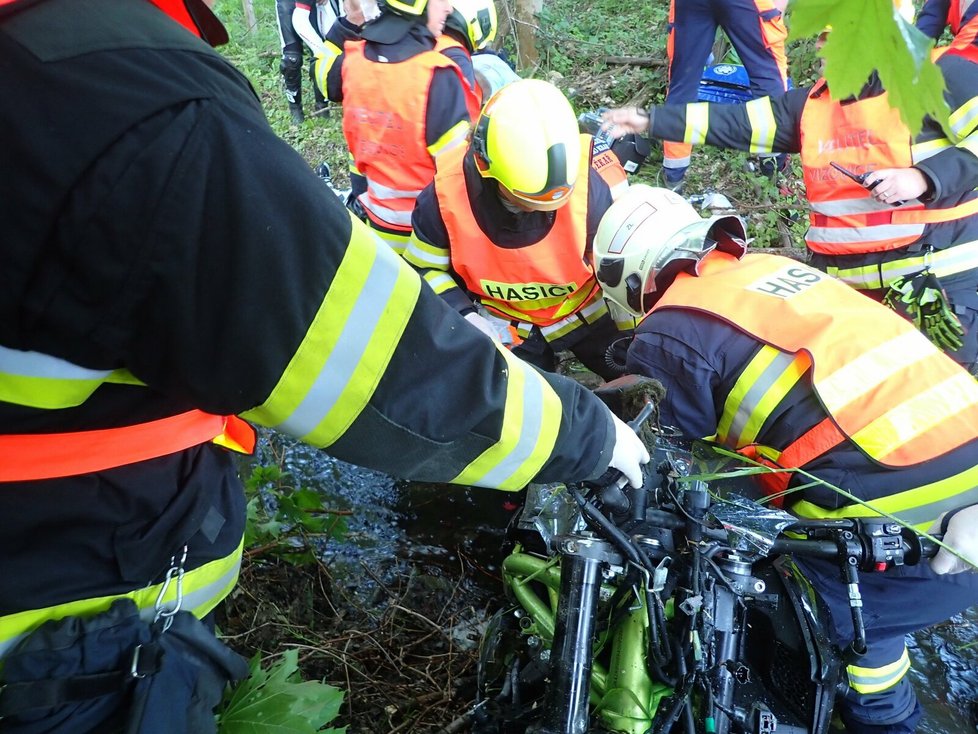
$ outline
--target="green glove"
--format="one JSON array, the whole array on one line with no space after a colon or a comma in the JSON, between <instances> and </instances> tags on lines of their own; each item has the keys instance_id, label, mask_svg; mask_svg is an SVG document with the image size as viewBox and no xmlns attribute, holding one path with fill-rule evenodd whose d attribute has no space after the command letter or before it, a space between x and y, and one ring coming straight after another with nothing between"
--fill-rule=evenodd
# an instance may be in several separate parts
<instances>
[{"instance_id":1,"label":"green glove","mask_svg":"<svg viewBox=\"0 0 978 734\"><path fill-rule=\"evenodd\" d=\"M951 308L940 282L930 269L926 269L914 275L899 278L890 284L889 290L884 297L883 303L909 320L937 346L945 351L956 351L963 346L964 329Z\"/></svg>"}]
</instances>

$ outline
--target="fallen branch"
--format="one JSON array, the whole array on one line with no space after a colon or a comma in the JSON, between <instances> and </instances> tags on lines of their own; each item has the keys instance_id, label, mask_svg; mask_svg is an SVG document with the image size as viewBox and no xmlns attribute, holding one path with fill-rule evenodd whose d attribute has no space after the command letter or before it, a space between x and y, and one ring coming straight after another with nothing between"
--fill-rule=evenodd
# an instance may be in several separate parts
<instances>
[{"instance_id":1,"label":"fallen branch","mask_svg":"<svg viewBox=\"0 0 978 734\"><path fill-rule=\"evenodd\" d=\"M608 56L604 56L603 61L608 64L628 65L644 67L666 67L668 62L664 59L649 57Z\"/></svg>"}]
</instances>

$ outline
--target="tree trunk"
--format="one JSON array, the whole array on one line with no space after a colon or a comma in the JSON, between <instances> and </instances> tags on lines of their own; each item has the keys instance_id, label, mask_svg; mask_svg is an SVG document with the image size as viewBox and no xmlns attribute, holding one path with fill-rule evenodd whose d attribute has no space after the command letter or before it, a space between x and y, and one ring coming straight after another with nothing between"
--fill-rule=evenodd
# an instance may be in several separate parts
<instances>
[{"instance_id":1,"label":"tree trunk","mask_svg":"<svg viewBox=\"0 0 978 734\"><path fill-rule=\"evenodd\" d=\"M257 25L257 21L252 0L242 0L244 14L248 31L250 33L256 29Z\"/></svg>"},{"instance_id":2,"label":"tree trunk","mask_svg":"<svg viewBox=\"0 0 978 734\"><path fill-rule=\"evenodd\" d=\"M539 55L536 47L537 15L542 9L543 0L516 0L515 16L518 56L518 67L521 72L532 72L539 64Z\"/></svg>"}]
</instances>

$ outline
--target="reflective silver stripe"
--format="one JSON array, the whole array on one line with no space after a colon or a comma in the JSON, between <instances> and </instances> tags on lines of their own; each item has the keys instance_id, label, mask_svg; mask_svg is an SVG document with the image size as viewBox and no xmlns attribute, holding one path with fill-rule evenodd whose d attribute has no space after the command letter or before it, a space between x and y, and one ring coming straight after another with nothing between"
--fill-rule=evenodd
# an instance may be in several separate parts
<instances>
[{"instance_id":1,"label":"reflective silver stripe","mask_svg":"<svg viewBox=\"0 0 978 734\"><path fill-rule=\"evenodd\" d=\"M811 202L811 211L827 216L857 215L887 210L895 211L899 208L878 201L871 197L859 197L861 198L816 202ZM906 206L919 206L915 202Z\"/></svg>"},{"instance_id":2,"label":"reflective silver stripe","mask_svg":"<svg viewBox=\"0 0 978 734\"><path fill-rule=\"evenodd\" d=\"M195 616L202 617L217 605L227 594L239 574L241 562L240 548L238 549L236 561L226 572L213 581L183 594L182 609L193 612ZM146 601L139 608L139 617L147 622L152 622L156 615L155 604L160 585L151 587L152 593L142 595ZM34 630L30 629L25 632L8 637L0 638L0 660L23 639ZM186 572L184 579L185 587L193 584L196 574L207 567L206 566ZM77 605L77 601L53 607L51 612L55 612L62 607L69 608L69 614L75 613L70 611L70 607ZM109 601L118 598L134 597L124 594L114 597L108 597ZM4 617L0 616L0 629L2 629ZM144 588L132 593L144 592Z\"/></svg>"},{"instance_id":3,"label":"reflective silver stripe","mask_svg":"<svg viewBox=\"0 0 978 734\"><path fill-rule=\"evenodd\" d=\"M51 379L82 380L103 380L112 374L113 370L93 370L79 366L62 359L34 351L20 351L0 346L0 372L27 377L37 377Z\"/></svg>"},{"instance_id":4,"label":"reflective silver stripe","mask_svg":"<svg viewBox=\"0 0 978 734\"><path fill-rule=\"evenodd\" d=\"M369 211L384 222L400 226L407 227L411 226L411 212L398 211L382 206L372 199L368 191L359 197L360 203Z\"/></svg>"},{"instance_id":5,"label":"reflective silver stripe","mask_svg":"<svg viewBox=\"0 0 978 734\"><path fill-rule=\"evenodd\" d=\"M542 334L549 335L559 331L568 325L576 321L583 321L586 325L588 318L607 310L602 298L597 298L596 300L592 300L590 304L571 315L553 324L540 328Z\"/></svg>"},{"instance_id":6,"label":"reflective silver stripe","mask_svg":"<svg viewBox=\"0 0 978 734\"><path fill-rule=\"evenodd\" d=\"M684 138L684 142L694 145L701 145L705 143L706 138L709 127L709 103L703 102L686 104L686 126Z\"/></svg>"},{"instance_id":7,"label":"reflective silver stripe","mask_svg":"<svg viewBox=\"0 0 978 734\"><path fill-rule=\"evenodd\" d=\"M890 224L867 227L811 227L806 234L805 238L807 242L827 243L872 242L890 240L905 237L917 237L924 231L924 225L909 224L905 225L896 225Z\"/></svg>"},{"instance_id":8,"label":"reflective silver stripe","mask_svg":"<svg viewBox=\"0 0 978 734\"><path fill-rule=\"evenodd\" d=\"M919 525L935 521L943 513L958 508L978 503L978 487L973 487L941 500L904 510L896 510L889 512L910 525Z\"/></svg>"},{"instance_id":9,"label":"reflective silver stripe","mask_svg":"<svg viewBox=\"0 0 978 734\"><path fill-rule=\"evenodd\" d=\"M827 273L858 289L877 289L885 287L896 278L917 273L927 265L938 277L956 274L978 268L978 241L972 241L931 253L878 264L848 269L831 266L826 268Z\"/></svg>"},{"instance_id":10,"label":"reflective silver stripe","mask_svg":"<svg viewBox=\"0 0 978 734\"><path fill-rule=\"evenodd\" d=\"M438 273L428 272L424 274L424 279L432 289L439 294L452 288L458 286L453 278L447 273L443 272Z\"/></svg>"},{"instance_id":11,"label":"reflective silver stripe","mask_svg":"<svg viewBox=\"0 0 978 734\"><path fill-rule=\"evenodd\" d=\"M978 96L975 96L957 109L950 115L949 120L952 131L960 138L966 137L975 127L978 122Z\"/></svg>"},{"instance_id":12,"label":"reflective silver stripe","mask_svg":"<svg viewBox=\"0 0 978 734\"><path fill-rule=\"evenodd\" d=\"M312 432L332 410L356 372L374 331L383 319L402 263L390 248L376 248L374 260L363 286L336 342L325 363L301 402L291 414L276 427L283 431L300 438Z\"/></svg>"},{"instance_id":13,"label":"reflective silver stripe","mask_svg":"<svg viewBox=\"0 0 978 734\"><path fill-rule=\"evenodd\" d=\"M503 486L507 479L522 468L524 464L534 453L542 430L544 398L543 389L550 389L548 384L527 364L510 354L508 350L500 346L499 348L506 358L510 371L517 369L524 371L522 408L523 414L520 437L507 456L484 475L479 482L479 486Z\"/></svg>"},{"instance_id":14,"label":"reflective silver stripe","mask_svg":"<svg viewBox=\"0 0 978 734\"><path fill-rule=\"evenodd\" d=\"M368 179L368 190L373 197L380 200L398 198L408 198L415 199L421 192L421 190L400 190L388 187Z\"/></svg>"},{"instance_id":15,"label":"reflective silver stripe","mask_svg":"<svg viewBox=\"0 0 978 734\"><path fill-rule=\"evenodd\" d=\"M946 138L938 138L915 144L911 146L911 155L912 163L915 164L927 159L952 146L951 141Z\"/></svg>"},{"instance_id":16,"label":"reflective silver stripe","mask_svg":"<svg viewBox=\"0 0 978 734\"><path fill-rule=\"evenodd\" d=\"M680 158L663 157L663 167L666 168L676 169L681 168L687 168L691 162L691 156L688 155Z\"/></svg>"},{"instance_id":17,"label":"reflective silver stripe","mask_svg":"<svg viewBox=\"0 0 978 734\"><path fill-rule=\"evenodd\" d=\"M469 129L467 125L464 132L450 140L445 142L439 147L437 151L431 153L434 158L438 158L462 144L466 142Z\"/></svg>"},{"instance_id":18,"label":"reflective silver stripe","mask_svg":"<svg viewBox=\"0 0 978 734\"><path fill-rule=\"evenodd\" d=\"M739 448L748 443L752 443L757 436L752 436L743 441L743 433L760 400L792 365L796 359L795 355L783 352L779 352L761 374L748 389L741 399L733 416L726 440L732 445Z\"/></svg>"},{"instance_id":19,"label":"reflective silver stripe","mask_svg":"<svg viewBox=\"0 0 978 734\"><path fill-rule=\"evenodd\" d=\"M878 693L889 689L896 685L909 671L911 664L906 647L899 659L892 663L874 668L855 666L847 666L847 674L849 685L852 689L865 694Z\"/></svg>"},{"instance_id":20,"label":"reflective silver stripe","mask_svg":"<svg viewBox=\"0 0 978 734\"><path fill-rule=\"evenodd\" d=\"M773 153L773 144L775 136L776 125L770 98L764 97L749 101L744 105L751 125L751 140L749 152L754 153Z\"/></svg>"}]
</instances>

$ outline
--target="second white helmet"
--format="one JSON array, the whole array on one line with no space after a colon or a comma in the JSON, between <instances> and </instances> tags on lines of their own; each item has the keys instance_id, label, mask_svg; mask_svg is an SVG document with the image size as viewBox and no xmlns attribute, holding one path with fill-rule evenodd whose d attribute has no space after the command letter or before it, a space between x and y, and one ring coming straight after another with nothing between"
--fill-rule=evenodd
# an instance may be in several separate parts
<instances>
[{"instance_id":1,"label":"second white helmet","mask_svg":"<svg viewBox=\"0 0 978 734\"><path fill-rule=\"evenodd\" d=\"M709 236L714 227L720 226L741 242L746 238L743 222L736 215L703 219L687 201L671 190L635 183L609 208L600 221L593 245L594 270L605 296L635 316L644 316L662 292L681 270L697 262L716 247L716 241Z\"/></svg>"}]
</instances>

